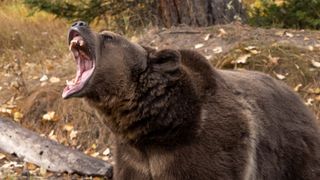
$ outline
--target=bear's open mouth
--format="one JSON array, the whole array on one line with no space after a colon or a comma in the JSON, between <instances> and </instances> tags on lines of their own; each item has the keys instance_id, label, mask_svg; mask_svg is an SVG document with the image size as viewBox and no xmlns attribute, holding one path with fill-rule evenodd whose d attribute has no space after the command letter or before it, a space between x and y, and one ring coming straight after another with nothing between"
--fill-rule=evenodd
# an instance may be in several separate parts
<instances>
[{"instance_id":1,"label":"bear's open mouth","mask_svg":"<svg viewBox=\"0 0 320 180\"><path fill-rule=\"evenodd\" d=\"M63 92L62 97L65 98L69 97L69 96L79 92L83 89L85 85L88 81L93 73L95 68L95 62L92 55L89 47L87 43L83 37L77 31L71 30L69 34L69 49L72 53L77 65L76 77L74 79L65 81L67 86L66 86Z\"/></svg>"}]
</instances>

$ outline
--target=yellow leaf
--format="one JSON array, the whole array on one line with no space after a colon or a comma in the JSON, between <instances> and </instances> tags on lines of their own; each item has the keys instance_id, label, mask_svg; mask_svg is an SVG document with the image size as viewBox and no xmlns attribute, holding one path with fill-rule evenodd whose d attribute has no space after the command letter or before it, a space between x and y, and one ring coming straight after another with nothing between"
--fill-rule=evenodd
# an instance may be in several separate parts
<instances>
[{"instance_id":1,"label":"yellow leaf","mask_svg":"<svg viewBox=\"0 0 320 180\"><path fill-rule=\"evenodd\" d=\"M56 83L60 82L60 78L56 77L52 77L48 80L52 83Z\"/></svg>"},{"instance_id":2,"label":"yellow leaf","mask_svg":"<svg viewBox=\"0 0 320 180\"><path fill-rule=\"evenodd\" d=\"M308 49L311 51L315 50L314 49L314 47L310 45L309 44Z\"/></svg>"},{"instance_id":3,"label":"yellow leaf","mask_svg":"<svg viewBox=\"0 0 320 180\"><path fill-rule=\"evenodd\" d=\"M77 135L78 131L73 130L71 131L69 136L71 140L77 137Z\"/></svg>"},{"instance_id":4,"label":"yellow leaf","mask_svg":"<svg viewBox=\"0 0 320 180\"><path fill-rule=\"evenodd\" d=\"M69 132L73 130L74 126L73 128L73 125L69 124L65 124L67 125L64 125L63 130L65 130Z\"/></svg>"},{"instance_id":5,"label":"yellow leaf","mask_svg":"<svg viewBox=\"0 0 320 180\"><path fill-rule=\"evenodd\" d=\"M270 54L268 57L270 64L274 65L278 65L279 59L281 58L277 57L272 57Z\"/></svg>"},{"instance_id":6,"label":"yellow leaf","mask_svg":"<svg viewBox=\"0 0 320 180\"><path fill-rule=\"evenodd\" d=\"M54 111L50 111L48 112L42 116L43 119L48 121L52 121L54 119L55 113Z\"/></svg>"},{"instance_id":7,"label":"yellow leaf","mask_svg":"<svg viewBox=\"0 0 320 180\"><path fill-rule=\"evenodd\" d=\"M250 54L246 54L244 55L243 55L237 58L235 62L237 64L246 64L247 63L247 59L252 56Z\"/></svg>"},{"instance_id":8,"label":"yellow leaf","mask_svg":"<svg viewBox=\"0 0 320 180\"><path fill-rule=\"evenodd\" d=\"M294 89L295 92L298 92L302 86L302 84L298 84Z\"/></svg>"},{"instance_id":9,"label":"yellow leaf","mask_svg":"<svg viewBox=\"0 0 320 180\"><path fill-rule=\"evenodd\" d=\"M7 157L3 154L1 152L0 155L0 160L1 160Z\"/></svg>"},{"instance_id":10,"label":"yellow leaf","mask_svg":"<svg viewBox=\"0 0 320 180\"><path fill-rule=\"evenodd\" d=\"M57 137L54 133L54 130L53 130L49 133L48 137L50 137L48 138L57 142L58 142Z\"/></svg>"},{"instance_id":11,"label":"yellow leaf","mask_svg":"<svg viewBox=\"0 0 320 180\"><path fill-rule=\"evenodd\" d=\"M26 162L28 163L26 163L26 168L29 170L35 170L37 167L35 164L31 163Z\"/></svg>"},{"instance_id":12,"label":"yellow leaf","mask_svg":"<svg viewBox=\"0 0 320 180\"><path fill-rule=\"evenodd\" d=\"M90 156L95 157L97 157L99 154L99 152L93 152L95 153L90 154Z\"/></svg>"},{"instance_id":13,"label":"yellow leaf","mask_svg":"<svg viewBox=\"0 0 320 180\"><path fill-rule=\"evenodd\" d=\"M92 150L93 149L96 149L97 147L97 145L95 143L91 145Z\"/></svg>"},{"instance_id":14,"label":"yellow leaf","mask_svg":"<svg viewBox=\"0 0 320 180\"><path fill-rule=\"evenodd\" d=\"M47 169L43 167L40 167L40 175L45 176L47 172Z\"/></svg>"},{"instance_id":15,"label":"yellow leaf","mask_svg":"<svg viewBox=\"0 0 320 180\"><path fill-rule=\"evenodd\" d=\"M15 121L18 122L22 119L20 118L23 118L23 114L17 111L16 113L15 111L13 116Z\"/></svg>"},{"instance_id":16,"label":"yellow leaf","mask_svg":"<svg viewBox=\"0 0 320 180\"><path fill-rule=\"evenodd\" d=\"M311 62L314 67L319 68L320 68L320 62L318 62L314 60L311 61Z\"/></svg>"},{"instance_id":17,"label":"yellow leaf","mask_svg":"<svg viewBox=\"0 0 320 180\"><path fill-rule=\"evenodd\" d=\"M221 37L228 34L227 33L223 28L220 28L219 31L218 37Z\"/></svg>"}]
</instances>

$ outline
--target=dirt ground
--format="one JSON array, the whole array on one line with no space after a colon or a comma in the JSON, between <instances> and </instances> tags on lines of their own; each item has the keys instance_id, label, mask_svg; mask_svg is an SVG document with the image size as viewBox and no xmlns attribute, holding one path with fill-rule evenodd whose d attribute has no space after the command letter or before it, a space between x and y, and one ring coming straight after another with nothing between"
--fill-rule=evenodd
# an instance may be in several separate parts
<instances>
[{"instance_id":1,"label":"dirt ground","mask_svg":"<svg viewBox=\"0 0 320 180\"><path fill-rule=\"evenodd\" d=\"M149 29L139 35L131 37L132 41L159 49L168 48L174 48L193 49L203 54L216 68L233 69L245 69L262 71L286 83L299 93L306 103L315 113L320 123L320 32L307 30L261 29L235 23L227 25L220 25L202 28L186 27L182 26L169 29ZM109 149L108 138L108 128L101 124L90 108L79 99L62 100L61 95L66 79L71 79L75 70L74 62L67 50L64 58L50 59L43 60L40 64L32 62L32 57L26 62L15 61L11 62L0 62L0 116L10 117L22 125L61 143L78 149L90 155L112 162L112 153ZM0 152L0 177L14 177L23 175L27 176L31 175L37 177L55 177L58 175L46 171L36 166L21 162L17 158ZM81 176L63 175L72 178L78 178ZM40 73L45 67L47 74Z\"/></svg>"}]
</instances>

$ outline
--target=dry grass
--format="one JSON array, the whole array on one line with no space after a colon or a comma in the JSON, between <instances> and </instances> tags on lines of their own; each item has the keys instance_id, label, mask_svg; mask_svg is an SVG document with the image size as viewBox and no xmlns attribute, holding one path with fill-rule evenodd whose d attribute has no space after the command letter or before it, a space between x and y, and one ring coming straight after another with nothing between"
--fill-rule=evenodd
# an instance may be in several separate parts
<instances>
[{"instance_id":1,"label":"dry grass","mask_svg":"<svg viewBox=\"0 0 320 180\"><path fill-rule=\"evenodd\" d=\"M20 4L0 4L0 20L1 24L0 33L0 37L1 41L0 48L2 52L9 49L12 50L22 51L25 53L31 54L38 53L42 51L46 51L46 56L61 55L65 46L64 42L65 38L65 34L67 27L67 23L60 20L57 20L52 16L45 13L38 13L33 16L28 16L30 12L29 13L27 9L24 5Z\"/></svg>"},{"instance_id":2,"label":"dry grass","mask_svg":"<svg viewBox=\"0 0 320 180\"><path fill-rule=\"evenodd\" d=\"M1 77L4 78L3 82L8 81L12 82L18 79L20 86L25 78L31 78L26 76L40 76L43 74L50 74L47 64L51 64L51 68L55 66L55 63L59 63L58 59L61 59L66 54L68 50L66 46L66 34L68 27L68 23L57 19L50 15L45 13L37 13L32 16L28 16L30 12L28 10L23 4L15 2L2 2L0 5L0 20L1 24L0 33L0 67L5 70L0 72ZM17 65L24 66L29 63L30 68L20 69L21 68ZM5 83L1 85L4 90L6 87L11 85ZM7 96L12 96L12 92L11 90ZM23 89L29 89L33 86L26 87ZM40 66L40 68L35 68L35 66ZM0 99L0 103L5 100Z\"/></svg>"},{"instance_id":3,"label":"dry grass","mask_svg":"<svg viewBox=\"0 0 320 180\"><path fill-rule=\"evenodd\" d=\"M319 98L319 93L314 93L315 89L320 88L320 71L311 66L310 59L320 60L320 50L315 50L311 51L291 45L285 44L269 44L256 43L253 41L248 41L240 44L225 55L217 57L216 59L212 61L215 66L225 69L237 69L241 68L251 70L260 71L270 75L277 79L278 79L277 75L283 75L283 81L297 91L305 101L312 100L311 104L308 104L309 108L313 110L320 121L320 101L315 99ZM248 51L244 49L250 46L257 46L259 53L255 55L253 53L248 59L246 64L236 64L233 62L243 54L248 54ZM272 62L275 58L277 62Z\"/></svg>"}]
</instances>

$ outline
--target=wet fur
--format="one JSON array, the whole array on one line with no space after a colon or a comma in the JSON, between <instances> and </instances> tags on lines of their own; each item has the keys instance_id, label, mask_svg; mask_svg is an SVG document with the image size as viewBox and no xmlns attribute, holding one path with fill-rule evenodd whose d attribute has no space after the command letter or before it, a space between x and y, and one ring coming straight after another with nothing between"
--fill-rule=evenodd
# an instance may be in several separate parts
<instances>
[{"instance_id":1,"label":"wet fur","mask_svg":"<svg viewBox=\"0 0 320 180\"><path fill-rule=\"evenodd\" d=\"M196 52L187 50L173 50L169 49L158 51L131 43L123 38L116 36L121 40L102 45L97 37L95 44L96 48L97 60L100 64L84 91L83 95L89 104L94 107L101 120L108 126L115 138L115 158L114 179L153 179L166 180L177 179L181 180L192 179L219 179L223 180L234 179L266 179L275 180L310 179L320 179L320 136L319 129L315 123L315 117L305 106L299 97L286 86L266 75L256 72L217 70L212 67L204 57ZM106 50L114 53L107 56L103 54Z\"/></svg>"}]
</instances>

